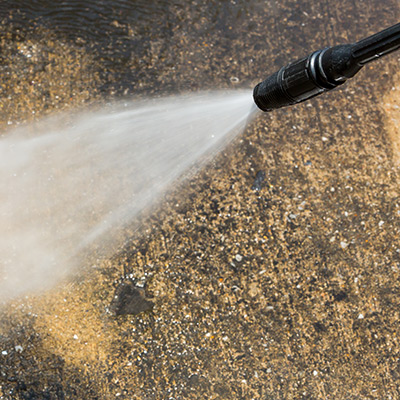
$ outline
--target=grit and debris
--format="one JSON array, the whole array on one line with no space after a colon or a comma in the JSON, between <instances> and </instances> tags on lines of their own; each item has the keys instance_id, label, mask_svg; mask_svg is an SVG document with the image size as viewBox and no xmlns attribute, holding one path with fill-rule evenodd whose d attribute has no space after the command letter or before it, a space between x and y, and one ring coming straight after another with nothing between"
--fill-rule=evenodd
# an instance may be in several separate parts
<instances>
[{"instance_id":1,"label":"grit and debris","mask_svg":"<svg viewBox=\"0 0 400 400\"><path fill-rule=\"evenodd\" d=\"M204 170L173 188L154 212L141 220L139 233L127 232L126 242L113 257L90 266L82 259L84 274L44 294L17 300L2 309L0 328L0 399L400 399L400 244L399 95L398 54L368 66L340 90L304 104L262 115ZM9 23L1 25L0 106L2 130L59 110L71 110L110 98L150 94L203 88L251 87L268 72L327 44L336 44L363 37L395 23L399 12L396 1L381 7L375 2L361 3L346 1L339 8L310 2L248 3L240 1L228 5L218 22L224 29L224 37L209 30L217 22L206 19L202 5L182 6L172 11L151 35L112 19L110 28L125 32L123 46L131 39L143 45L119 63L85 39L62 38L40 26L28 31Z\"/></svg>"}]
</instances>

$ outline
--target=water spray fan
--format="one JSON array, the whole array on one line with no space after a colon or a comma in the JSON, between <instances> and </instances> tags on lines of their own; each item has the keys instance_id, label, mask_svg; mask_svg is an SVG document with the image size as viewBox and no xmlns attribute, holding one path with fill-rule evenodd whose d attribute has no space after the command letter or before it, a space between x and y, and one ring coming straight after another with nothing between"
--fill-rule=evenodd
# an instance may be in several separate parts
<instances>
[{"instance_id":1,"label":"water spray fan","mask_svg":"<svg viewBox=\"0 0 400 400\"><path fill-rule=\"evenodd\" d=\"M382 31L355 43L335 46L316 51L307 56L284 67L255 86L253 93L255 104L263 111L269 111L302 102L342 85L347 79L351 78L365 65L372 61L390 53L400 48L400 22Z\"/></svg>"}]
</instances>

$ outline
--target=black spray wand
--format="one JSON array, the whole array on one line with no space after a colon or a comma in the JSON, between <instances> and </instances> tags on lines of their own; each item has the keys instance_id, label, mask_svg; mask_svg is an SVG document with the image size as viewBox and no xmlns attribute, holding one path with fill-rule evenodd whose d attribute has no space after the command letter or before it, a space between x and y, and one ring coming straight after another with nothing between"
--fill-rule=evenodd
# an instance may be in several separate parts
<instances>
[{"instance_id":1,"label":"black spray wand","mask_svg":"<svg viewBox=\"0 0 400 400\"><path fill-rule=\"evenodd\" d=\"M268 111L301 102L337 87L353 76L366 64L382 56L390 53L400 48L400 23L397 24L356 43L330 47L314 52L308 56L292 63L282 68L255 87L253 93L254 101L261 110Z\"/></svg>"}]
</instances>

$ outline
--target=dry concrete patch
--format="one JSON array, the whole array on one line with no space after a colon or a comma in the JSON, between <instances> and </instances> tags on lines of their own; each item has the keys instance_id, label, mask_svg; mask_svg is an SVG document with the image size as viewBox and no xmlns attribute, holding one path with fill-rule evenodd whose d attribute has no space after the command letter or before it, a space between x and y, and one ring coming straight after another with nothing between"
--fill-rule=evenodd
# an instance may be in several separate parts
<instances>
[{"instance_id":1,"label":"dry concrete patch","mask_svg":"<svg viewBox=\"0 0 400 400\"><path fill-rule=\"evenodd\" d=\"M388 135L393 147L393 156L394 160L399 167L400 165L400 73L394 78L394 83L390 90L384 95L382 102L382 107L386 116L385 120L385 124L388 134Z\"/></svg>"}]
</instances>

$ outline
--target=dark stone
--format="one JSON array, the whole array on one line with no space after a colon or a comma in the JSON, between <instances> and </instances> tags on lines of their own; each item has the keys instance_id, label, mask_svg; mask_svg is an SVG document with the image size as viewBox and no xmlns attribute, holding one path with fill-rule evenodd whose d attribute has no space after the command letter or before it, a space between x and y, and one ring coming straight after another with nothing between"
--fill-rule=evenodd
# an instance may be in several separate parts
<instances>
[{"instance_id":1,"label":"dark stone","mask_svg":"<svg viewBox=\"0 0 400 400\"><path fill-rule=\"evenodd\" d=\"M213 391L220 396L228 396L230 393L230 388L226 384L220 383L214 384Z\"/></svg>"},{"instance_id":2,"label":"dark stone","mask_svg":"<svg viewBox=\"0 0 400 400\"><path fill-rule=\"evenodd\" d=\"M193 374L188 378L187 383L187 387L191 389L200 390L206 390L210 387L210 382L204 377L197 374Z\"/></svg>"},{"instance_id":3,"label":"dark stone","mask_svg":"<svg viewBox=\"0 0 400 400\"><path fill-rule=\"evenodd\" d=\"M135 315L152 309L154 305L151 301L147 300L145 296L145 290L134 285L133 281L125 281L120 284L116 289L114 297L110 305L110 311L117 315L126 315L131 314Z\"/></svg>"},{"instance_id":4,"label":"dark stone","mask_svg":"<svg viewBox=\"0 0 400 400\"><path fill-rule=\"evenodd\" d=\"M319 333L324 332L328 331L327 330L327 329L324 324L320 322L317 322L313 324L315 331Z\"/></svg>"},{"instance_id":5,"label":"dark stone","mask_svg":"<svg viewBox=\"0 0 400 400\"><path fill-rule=\"evenodd\" d=\"M262 189L264 180L265 178L265 172L263 171L258 171L255 178L254 182L251 188L254 190L258 191Z\"/></svg>"},{"instance_id":6,"label":"dark stone","mask_svg":"<svg viewBox=\"0 0 400 400\"><path fill-rule=\"evenodd\" d=\"M342 301L347 299L348 297L347 293L344 291L339 291L335 293L333 293L334 299L336 301Z\"/></svg>"}]
</instances>

